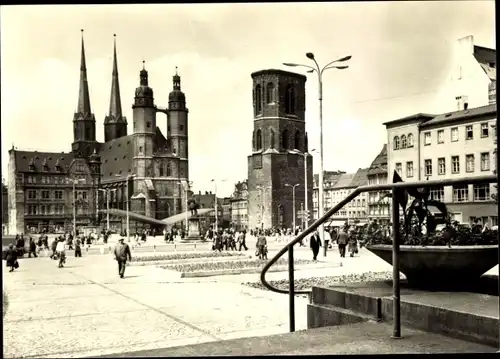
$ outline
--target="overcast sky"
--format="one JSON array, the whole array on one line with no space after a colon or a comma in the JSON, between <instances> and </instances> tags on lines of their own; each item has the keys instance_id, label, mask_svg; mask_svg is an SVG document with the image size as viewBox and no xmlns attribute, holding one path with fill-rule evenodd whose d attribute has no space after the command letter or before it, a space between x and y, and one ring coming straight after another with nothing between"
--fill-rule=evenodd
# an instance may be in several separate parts
<instances>
[{"instance_id":1,"label":"overcast sky","mask_svg":"<svg viewBox=\"0 0 500 359\"><path fill-rule=\"evenodd\" d=\"M103 141L103 120L108 111L111 82L113 33L117 34L118 63L123 111L129 120L128 132L132 133L132 102L144 58L157 106L166 106L172 86L172 77L178 65L189 110L190 177L196 190L211 190L211 178L219 179L218 195L230 195L235 182L247 178L247 156L250 152L253 123L251 72L269 68L284 69L282 62L309 63L304 53L313 51L321 65L345 55L352 55L348 70L333 70L324 74L324 134L325 170L344 170L350 172L369 165L387 140L383 122L419 112L443 112L455 109L454 99L437 96L438 91L450 81L450 56L456 39L473 34L475 44L495 48L494 1L426 1L421 2L383 2L240 4L118 5L99 6L1 6L1 99L2 173L6 177L8 150L13 144L20 149L37 149L41 151L70 151L72 139L72 119L77 105L80 59L80 29L85 29L85 42L92 111L96 115L98 140ZM317 148L319 141L317 78L308 73L306 115L310 148ZM157 125L166 133L166 117L158 113ZM315 157L315 173L318 169L319 158Z\"/></svg>"}]
</instances>

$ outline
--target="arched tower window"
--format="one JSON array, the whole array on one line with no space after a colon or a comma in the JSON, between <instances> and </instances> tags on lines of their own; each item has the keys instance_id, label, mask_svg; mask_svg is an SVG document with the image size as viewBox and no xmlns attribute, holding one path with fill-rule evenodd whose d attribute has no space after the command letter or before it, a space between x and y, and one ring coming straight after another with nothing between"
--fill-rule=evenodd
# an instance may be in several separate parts
<instances>
[{"instance_id":1,"label":"arched tower window","mask_svg":"<svg viewBox=\"0 0 500 359\"><path fill-rule=\"evenodd\" d=\"M273 149L275 148L275 133L273 129L271 129L270 132L270 148Z\"/></svg>"},{"instance_id":2,"label":"arched tower window","mask_svg":"<svg viewBox=\"0 0 500 359\"><path fill-rule=\"evenodd\" d=\"M290 149L289 148L289 135L288 130L285 129L282 133L282 138L281 140L283 149L286 150Z\"/></svg>"},{"instance_id":3,"label":"arched tower window","mask_svg":"<svg viewBox=\"0 0 500 359\"><path fill-rule=\"evenodd\" d=\"M285 99L285 113L288 114L294 114L295 112L295 93L294 88L292 84L288 84L286 88Z\"/></svg>"},{"instance_id":4,"label":"arched tower window","mask_svg":"<svg viewBox=\"0 0 500 359\"><path fill-rule=\"evenodd\" d=\"M86 125L85 128L85 140L89 141L90 140L92 139L91 129L90 125Z\"/></svg>"},{"instance_id":5,"label":"arched tower window","mask_svg":"<svg viewBox=\"0 0 500 359\"><path fill-rule=\"evenodd\" d=\"M260 85L256 85L255 90L255 102L256 114L260 114L262 110L262 90Z\"/></svg>"},{"instance_id":6,"label":"arched tower window","mask_svg":"<svg viewBox=\"0 0 500 359\"><path fill-rule=\"evenodd\" d=\"M252 139L252 146L253 150L256 150L256 132L254 129Z\"/></svg>"},{"instance_id":7,"label":"arched tower window","mask_svg":"<svg viewBox=\"0 0 500 359\"><path fill-rule=\"evenodd\" d=\"M294 149L299 150L300 150L300 133L298 130L295 134L294 141Z\"/></svg>"},{"instance_id":8,"label":"arched tower window","mask_svg":"<svg viewBox=\"0 0 500 359\"><path fill-rule=\"evenodd\" d=\"M401 144L401 149L405 149L407 146L407 140L405 135L402 135L400 140Z\"/></svg>"},{"instance_id":9,"label":"arched tower window","mask_svg":"<svg viewBox=\"0 0 500 359\"><path fill-rule=\"evenodd\" d=\"M398 150L400 147L400 141L398 136L395 136L393 140L393 148L394 150Z\"/></svg>"},{"instance_id":10,"label":"arched tower window","mask_svg":"<svg viewBox=\"0 0 500 359\"><path fill-rule=\"evenodd\" d=\"M159 176L162 177L164 176L164 168L161 164L159 167Z\"/></svg>"},{"instance_id":11,"label":"arched tower window","mask_svg":"<svg viewBox=\"0 0 500 359\"><path fill-rule=\"evenodd\" d=\"M256 135L256 150L261 150L262 148L262 134L260 129L258 129Z\"/></svg>"},{"instance_id":12,"label":"arched tower window","mask_svg":"<svg viewBox=\"0 0 500 359\"><path fill-rule=\"evenodd\" d=\"M169 162L166 167L166 176L169 177L171 176L171 166Z\"/></svg>"},{"instance_id":13,"label":"arched tower window","mask_svg":"<svg viewBox=\"0 0 500 359\"><path fill-rule=\"evenodd\" d=\"M275 87L273 83L271 82L270 81L267 85L266 89L267 97L266 99L268 104L276 102L275 101Z\"/></svg>"},{"instance_id":14,"label":"arched tower window","mask_svg":"<svg viewBox=\"0 0 500 359\"><path fill-rule=\"evenodd\" d=\"M410 134L408 134L407 139L407 147L413 147L413 136L410 132Z\"/></svg>"}]
</instances>

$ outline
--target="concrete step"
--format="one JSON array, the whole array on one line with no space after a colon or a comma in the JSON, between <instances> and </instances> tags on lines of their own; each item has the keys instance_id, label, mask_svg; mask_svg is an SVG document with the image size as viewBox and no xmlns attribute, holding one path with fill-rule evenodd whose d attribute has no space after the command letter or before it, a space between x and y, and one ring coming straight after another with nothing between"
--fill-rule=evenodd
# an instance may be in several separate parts
<instances>
[{"instance_id":1,"label":"concrete step","mask_svg":"<svg viewBox=\"0 0 500 359\"><path fill-rule=\"evenodd\" d=\"M327 304L308 304L307 309L307 325L308 329L332 326L351 324L371 321L372 322L376 322L377 318L366 314L360 313L347 309Z\"/></svg>"},{"instance_id":2,"label":"concrete step","mask_svg":"<svg viewBox=\"0 0 500 359\"><path fill-rule=\"evenodd\" d=\"M356 313L363 314L373 317L380 321L382 319L381 310L381 298L373 296L364 295L360 295L340 289L323 287L312 287L311 302L314 304L318 304L331 305L340 308L347 309Z\"/></svg>"},{"instance_id":3,"label":"concrete step","mask_svg":"<svg viewBox=\"0 0 500 359\"><path fill-rule=\"evenodd\" d=\"M406 282L402 281L400 306L401 320L402 324L417 329L486 345L498 346L499 342L498 311L498 295L483 294L489 290L481 290L477 293L469 292L432 292L414 289L407 286ZM362 320L358 318L368 317L378 321L393 322L393 309L392 286L391 282L371 282L369 283L351 283L330 288L324 287L312 287L311 303L308 309L308 324L309 328L324 326L339 325L339 321Z\"/></svg>"}]
</instances>

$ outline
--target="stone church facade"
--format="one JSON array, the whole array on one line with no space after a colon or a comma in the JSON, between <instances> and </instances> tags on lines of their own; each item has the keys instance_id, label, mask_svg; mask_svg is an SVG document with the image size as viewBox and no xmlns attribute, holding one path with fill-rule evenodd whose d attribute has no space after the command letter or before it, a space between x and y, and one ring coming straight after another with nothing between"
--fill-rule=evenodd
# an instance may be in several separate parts
<instances>
[{"instance_id":1,"label":"stone church facade","mask_svg":"<svg viewBox=\"0 0 500 359\"><path fill-rule=\"evenodd\" d=\"M22 151L13 147L9 152L9 181L8 188L9 234L36 232L43 230L54 232L69 231L72 227L74 206L76 210L76 226L98 225L101 220L98 210L106 208L106 196L109 196L110 207L125 210L127 198L129 198L130 211L160 220L185 211L185 184L189 183L188 122L188 112L185 95L181 90L181 77L176 73L173 77L173 88L169 95L168 107L163 108L156 106L153 89L148 85L148 73L144 65L139 75L139 85L136 89L133 105L133 133L128 135L128 122L122 111L115 40L109 113L104 120L104 142L96 140L96 120L91 108L85 56L84 42L82 37L79 93L77 111L73 117L73 141L70 152L52 152ZM112 226L117 230L125 229L122 218L112 218ZM166 114L166 126L157 120L157 113ZM138 224L131 222L131 232ZM73 185L75 189L75 198L73 198Z\"/></svg>"}]
</instances>

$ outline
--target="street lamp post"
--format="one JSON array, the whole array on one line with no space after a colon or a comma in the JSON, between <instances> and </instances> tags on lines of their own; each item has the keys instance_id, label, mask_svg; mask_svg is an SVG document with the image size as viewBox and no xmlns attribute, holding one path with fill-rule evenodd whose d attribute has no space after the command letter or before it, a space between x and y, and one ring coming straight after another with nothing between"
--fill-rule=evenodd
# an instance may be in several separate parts
<instances>
[{"instance_id":1,"label":"street lamp post","mask_svg":"<svg viewBox=\"0 0 500 359\"><path fill-rule=\"evenodd\" d=\"M283 65L293 67L304 67L309 69L307 72L311 73L316 72L318 76L319 88L319 114L320 136L320 147L319 151L320 157L319 185L318 202L319 207L318 210L318 218L321 218L324 214L324 199L323 166L323 125L323 87L322 76L324 71L330 69L337 69L341 70L349 68L347 66L340 66L332 65L335 63L348 61L353 56L346 56L330 62L321 69L313 53L310 52L306 53L306 57L311 60L314 61L315 67L307 65L292 63L283 63ZM320 224L319 230L321 237L324 238L324 229L323 224Z\"/></svg>"},{"instance_id":2,"label":"street lamp post","mask_svg":"<svg viewBox=\"0 0 500 359\"><path fill-rule=\"evenodd\" d=\"M137 175L133 174L128 174L126 178L126 230L127 242L130 242L130 230L129 211L130 213L129 206L129 180ZM121 177L120 175L116 174L117 177Z\"/></svg>"},{"instance_id":3,"label":"street lamp post","mask_svg":"<svg viewBox=\"0 0 500 359\"><path fill-rule=\"evenodd\" d=\"M182 185L184 189L185 195L185 208L186 210L185 214L186 228L186 232L188 229L188 212L189 214L188 205L188 192L190 187L191 187L193 183L194 182L185 180L183 181L178 181L178 183Z\"/></svg>"},{"instance_id":4,"label":"street lamp post","mask_svg":"<svg viewBox=\"0 0 500 359\"><path fill-rule=\"evenodd\" d=\"M292 188L292 192L293 210L293 231L295 231L296 225L296 215L295 198L295 188L301 184L289 185L291 184L285 184L286 187L290 187Z\"/></svg>"},{"instance_id":5,"label":"street lamp post","mask_svg":"<svg viewBox=\"0 0 500 359\"><path fill-rule=\"evenodd\" d=\"M79 183L83 181L83 179L70 179L72 178L68 179L72 182L73 187L72 191L73 201L73 238L76 238L76 183Z\"/></svg>"},{"instance_id":6,"label":"street lamp post","mask_svg":"<svg viewBox=\"0 0 500 359\"><path fill-rule=\"evenodd\" d=\"M109 212L110 208L110 195L111 191L116 191L116 189L111 189L107 188L109 189L99 189L97 190L104 192L102 193L106 193L106 203L107 215L106 219L107 223L107 231L111 230L110 229L110 216Z\"/></svg>"},{"instance_id":7,"label":"street lamp post","mask_svg":"<svg viewBox=\"0 0 500 359\"><path fill-rule=\"evenodd\" d=\"M304 189L305 197L305 204L304 208L306 215L304 215L305 220L304 221L306 229L309 225L308 212L308 170L307 172L308 164L308 155L316 151L317 150L313 149L310 152L304 151L304 171L305 185Z\"/></svg>"}]
</instances>

